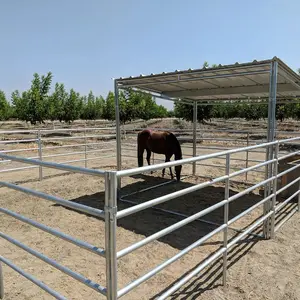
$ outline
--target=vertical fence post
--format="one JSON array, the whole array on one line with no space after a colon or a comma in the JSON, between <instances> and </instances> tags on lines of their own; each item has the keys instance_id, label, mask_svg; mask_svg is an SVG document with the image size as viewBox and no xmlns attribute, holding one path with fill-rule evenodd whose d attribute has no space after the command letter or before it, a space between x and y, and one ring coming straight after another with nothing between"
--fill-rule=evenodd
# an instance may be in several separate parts
<instances>
[{"instance_id":1,"label":"vertical fence post","mask_svg":"<svg viewBox=\"0 0 300 300\"><path fill-rule=\"evenodd\" d=\"M224 230L224 248L226 248L226 250L223 255L223 283L224 287L226 285L227 277L227 252L228 234L228 230L229 210L229 201L228 203L229 196L229 192L230 182L229 177L228 177L225 182L225 200L227 201L224 206L224 223L227 227ZM225 175L229 175L230 173L230 154L226 154L226 171Z\"/></svg>"},{"instance_id":2,"label":"vertical fence post","mask_svg":"<svg viewBox=\"0 0 300 300\"><path fill-rule=\"evenodd\" d=\"M120 121L119 101L119 91L118 84L116 80L114 80L114 86L115 106L115 110L116 138L116 144L117 164L117 170L121 170L122 168L122 155L121 140ZM121 178L118 178L118 188L120 191L121 187Z\"/></svg>"},{"instance_id":3,"label":"vertical fence post","mask_svg":"<svg viewBox=\"0 0 300 300\"><path fill-rule=\"evenodd\" d=\"M3 273L1 261L0 262L0 299L3 299L4 297L4 284Z\"/></svg>"},{"instance_id":4,"label":"vertical fence post","mask_svg":"<svg viewBox=\"0 0 300 300\"><path fill-rule=\"evenodd\" d=\"M249 162L249 150L247 150L246 153L246 168L248 168ZM247 147L249 147L249 132L247 132ZM247 182L248 178L248 172L246 172L245 175L245 179Z\"/></svg>"},{"instance_id":5,"label":"vertical fence post","mask_svg":"<svg viewBox=\"0 0 300 300\"><path fill-rule=\"evenodd\" d=\"M263 235L265 239L269 239L270 237L270 220L268 217L263 223ZM265 167L265 180L271 177L272 177L273 172L272 171L272 164L267 164ZM273 183L269 182L264 185L264 198L268 197L271 193L271 186L272 184ZM266 201L263 205L263 215L265 215L270 212L270 201ZM266 161L268 161L272 159L271 156L271 152L270 147L273 147L273 145L268 145L266 151Z\"/></svg>"},{"instance_id":6,"label":"vertical fence post","mask_svg":"<svg viewBox=\"0 0 300 300\"><path fill-rule=\"evenodd\" d=\"M197 135L197 103L198 102L194 101L193 110L193 157L197 156L196 155L196 151ZM193 175L197 174L196 173L196 162L194 162L193 165Z\"/></svg>"},{"instance_id":7,"label":"vertical fence post","mask_svg":"<svg viewBox=\"0 0 300 300\"><path fill-rule=\"evenodd\" d=\"M85 168L87 168L87 145L86 130L86 123L84 126L84 139L85 147L84 145L85 149L84 148L85 155Z\"/></svg>"},{"instance_id":8,"label":"vertical fence post","mask_svg":"<svg viewBox=\"0 0 300 300\"><path fill-rule=\"evenodd\" d=\"M276 204L276 200L277 184L278 176L277 178L278 170L278 162L279 164L278 158L279 146L279 142L276 143L275 153L275 157L273 157L277 160L274 163L273 169L274 171L274 175L275 177L273 181L273 186L272 193L274 194L272 198L272 213L273 211L271 218L271 239L275 238L275 217L276 211L275 213Z\"/></svg>"},{"instance_id":9,"label":"vertical fence post","mask_svg":"<svg viewBox=\"0 0 300 300\"><path fill-rule=\"evenodd\" d=\"M117 179L116 172L107 172L105 176L105 205L104 209L105 213L105 240L106 262L106 275L107 297L108 300L117 300L117 271L116 238L116 234L117 220L116 216L117 212L117 192L118 184Z\"/></svg>"},{"instance_id":10,"label":"vertical fence post","mask_svg":"<svg viewBox=\"0 0 300 300\"><path fill-rule=\"evenodd\" d=\"M41 133L39 129L38 132L38 150L39 160L42 161L42 144ZM39 166L39 180L41 181L43 178L43 167L41 166Z\"/></svg>"}]
</instances>

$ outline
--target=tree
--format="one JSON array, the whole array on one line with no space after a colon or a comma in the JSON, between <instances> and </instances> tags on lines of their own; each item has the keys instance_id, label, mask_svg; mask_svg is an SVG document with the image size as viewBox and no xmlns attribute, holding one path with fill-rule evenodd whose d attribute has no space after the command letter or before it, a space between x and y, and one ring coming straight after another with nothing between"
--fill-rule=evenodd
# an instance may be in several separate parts
<instances>
[{"instance_id":1,"label":"tree","mask_svg":"<svg viewBox=\"0 0 300 300\"><path fill-rule=\"evenodd\" d=\"M52 121L56 120L63 121L64 117L64 108L66 100L68 96L68 94L65 89L64 84L60 83L56 83L55 85L55 89L52 95L48 97L47 112L47 114L48 118Z\"/></svg>"},{"instance_id":2,"label":"tree","mask_svg":"<svg viewBox=\"0 0 300 300\"><path fill-rule=\"evenodd\" d=\"M74 121L75 120L79 119L81 110L82 108L82 101L80 97L80 94L74 91L74 89L71 89L70 92L66 98L63 109L64 113L63 117L63 121L70 123Z\"/></svg>"},{"instance_id":3,"label":"tree","mask_svg":"<svg viewBox=\"0 0 300 300\"><path fill-rule=\"evenodd\" d=\"M4 92L0 90L0 120L5 120L9 119L10 115L10 106L7 100Z\"/></svg>"},{"instance_id":4,"label":"tree","mask_svg":"<svg viewBox=\"0 0 300 300\"><path fill-rule=\"evenodd\" d=\"M11 99L13 105L14 113L15 111L15 116L20 120L28 122L29 120L28 113L29 99L27 95L27 92L23 92L21 96L18 90L14 90L16 91L12 92Z\"/></svg>"},{"instance_id":5,"label":"tree","mask_svg":"<svg viewBox=\"0 0 300 300\"><path fill-rule=\"evenodd\" d=\"M114 93L110 91L107 96L106 98L104 112L104 118L108 120L115 120L115 102Z\"/></svg>"},{"instance_id":6,"label":"tree","mask_svg":"<svg viewBox=\"0 0 300 300\"><path fill-rule=\"evenodd\" d=\"M46 76L42 75L41 77L36 73L34 74L34 78L32 81L31 89L27 92L26 96L28 100L27 115L28 120L33 124L39 123L43 123L47 115L46 110L47 112L47 106L46 104L48 100L48 94L51 86L52 78L52 73L48 72Z\"/></svg>"},{"instance_id":7,"label":"tree","mask_svg":"<svg viewBox=\"0 0 300 300\"><path fill-rule=\"evenodd\" d=\"M100 97L96 97L95 104L96 115L96 119L99 119L103 118L105 106L105 101L102 96L98 96Z\"/></svg>"},{"instance_id":8,"label":"tree","mask_svg":"<svg viewBox=\"0 0 300 300\"><path fill-rule=\"evenodd\" d=\"M174 106L174 110L176 118L177 117L182 118L187 121L193 121L193 106L189 104L185 104L180 102L176 102ZM198 105L197 110L197 121L200 122L204 122L205 120L209 120L212 116L212 106L210 105Z\"/></svg>"},{"instance_id":9,"label":"tree","mask_svg":"<svg viewBox=\"0 0 300 300\"><path fill-rule=\"evenodd\" d=\"M82 97L82 102L83 108L82 113L82 117L87 120L95 120L97 117L96 105L95 96L94 96L92 91L90 91L88 95L88 97Z\"/></svg>"},{"instance_id":10,"label":"tree","mask_svg":"<svg viewBox=\"0 0 300 300\"><path fill-rule=\"evenodd\" d=\"M209 63L206 61L205 61L202 66L204 67L202 68L208 68L209 67Z\"/></svg>"}]
</instances>

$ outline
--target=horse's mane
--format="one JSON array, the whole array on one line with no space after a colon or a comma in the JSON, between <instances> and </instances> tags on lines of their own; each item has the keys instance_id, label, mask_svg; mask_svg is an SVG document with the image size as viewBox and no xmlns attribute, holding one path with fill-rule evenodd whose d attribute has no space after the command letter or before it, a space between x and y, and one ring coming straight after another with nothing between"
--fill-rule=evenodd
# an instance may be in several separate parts
<instances>
[{"instance_id":1,"label":"horse's mane","mask_svg":"<svg viewBox=\"0 0 300 300\"><path fill-rule=\"evenodd\" d=\"M170 132L168 132L169 134L169 138L170 136L172 140L173 139L174 142L178 149L178 155L179 157L177 158L182 159L182 151L181 146L178 140L174 134Z\"/></svg>"}]
</instances>

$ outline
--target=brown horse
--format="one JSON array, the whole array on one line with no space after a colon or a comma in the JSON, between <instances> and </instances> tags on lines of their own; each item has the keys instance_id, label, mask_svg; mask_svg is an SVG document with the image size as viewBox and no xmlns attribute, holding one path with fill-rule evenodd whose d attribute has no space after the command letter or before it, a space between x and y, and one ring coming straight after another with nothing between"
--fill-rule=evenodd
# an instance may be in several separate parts
<instances>
[{"instance_id":1,"label":"brown horse","mask_svg":"<svg viewBox=\"0 0 300 300\"><path fill-rule=\"evenodd\" d=\"M175 160L179 160L182 159L182 152L181 147L177 139L173 133L166 131L154 131L146 129L138 133L138 137L137 141L138 145L138 166L141 167L143 166L143 159L144 149L148 153L146 158L149 166L150 162L151 152L159 154L164 154L166 158L164 162L169 162L174 153ZM176 177L177 181L180 181L180 177L182 166L175 166ZM170 166L170 171L171 177L173 180L173 174ZM165 167L162 171L163 178L165 174Z\"/></svg>"}]
</instances>

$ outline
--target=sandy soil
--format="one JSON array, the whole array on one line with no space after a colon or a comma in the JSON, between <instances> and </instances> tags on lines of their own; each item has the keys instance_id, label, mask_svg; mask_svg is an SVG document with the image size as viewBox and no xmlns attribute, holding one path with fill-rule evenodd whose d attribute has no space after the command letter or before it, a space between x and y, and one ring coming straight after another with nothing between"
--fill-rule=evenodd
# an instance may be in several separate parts
<instances>
[{"instance_id":1,"label":"sandy soil","mask_svg":"<svg viewBox=\"0 0 300 300\"><path fill-rule=\"evenodd\" d=\"M217 261L189 282L170 299L233 299L300 299L299 270L300 249L299 218L297 214L277 232L276 239L268 241L249 235L230 251L229 262L228 283L226 287L222 287L222 261ZM20 214L100 247L104 247L104 221L95 218L22 193L0 188L0 207L4 207ZM66 242L5 215L1 214L1 231L92 280L105 286L105 260ZM202 222L196 221L120 259L118 263L118 289L122 288L203 236L216 227ZM40 182L36 181L38 169L30 170L1 174L2 180L20 182L27 187L76 202L103 209L104 193L104 179L77 174L64 174L60 171L43 169L45 178ZM0 243L0 254L43 281L48 285L70 299L105 299L91 289L51 267L1 238ZM123 297L123 299L153 299L194 268L209 255L221 247L222 233L214 237ZM150 209L118 221L117 246L120 250L180 220L179 217ZM221 183L163 204L157 207L190 215L223 200L224 188ZM53 299L44 292L9 268L4 265L5 299ZM196 177L184 179L181 183L171 183L155 189L125 198L138 202L142 202L204 181L203 175L214 177L224 174L224 169L198 165ZM164 180L157 171L151 175L146 175L124 178L122 182L124 195L157 184L168 181L168 176ZM257 190L234 201L230 206L230 219L262 199ZM250 214L233 224L234 228L245 228L261 215L262 209L258 208ZM115 158L106 158L99 161L90 161L88 167L111 169L115 166ZM135 152L126 149L123 158L124 168L130 168L136 166ZM203 218L220 224L223 219L223 210L219 209ZM231 183L229 195L233 195L245 188L245 185ZM65 158L53 159L53 161L73 160L83 158L82 153ZM250 153L254 160L264 159L264 153ZM260 174L252 173L248 179L253 182L258 181ZM292 204L285 209L284 214L276 219L276 223L295 206ZM244 168L244 162L238 161L232 163L237 168ZM211 158L210 163L224 164L224 160ZM191 165L183 169L183 175L191 173ZM130 206L123 202L118 202L119 210ZM229 230L230 240L238 234L233 230ZM13 167L22 164L6 163L5 168ZM102 143L101 147L110 149L111 144ZM191 154L191 148L184 148L184 154ZM244 158L246 153L240 153L235 158ZM199 154L209 152L203 149L198 149ZM261 228L257 228L256 233L261 233ZM72 165L85 165L81 162ZM52 154L63 150L54 150ZM245 180L242 175L238 180Z\"/></svg>"}]
</instances>

